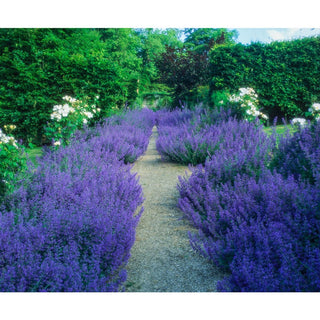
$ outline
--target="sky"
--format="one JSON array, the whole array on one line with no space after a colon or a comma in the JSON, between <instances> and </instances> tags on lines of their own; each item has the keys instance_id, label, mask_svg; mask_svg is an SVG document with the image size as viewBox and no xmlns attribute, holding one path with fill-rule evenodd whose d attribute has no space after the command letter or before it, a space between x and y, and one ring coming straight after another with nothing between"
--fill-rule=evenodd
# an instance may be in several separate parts
<instances>
[{"instance_id":1,"label":"sky","mask_svg":"<svg viewBox=\"0 0 320 320\"><path fill-rule=\"evenodd\" d=\"M249 44L252 42L258 42L269 43L273 41L290 40L305 37L320 35L320 28L236 28L239 34L237 40L237 42L244 44Z\"/></svg>"}]
</instances>

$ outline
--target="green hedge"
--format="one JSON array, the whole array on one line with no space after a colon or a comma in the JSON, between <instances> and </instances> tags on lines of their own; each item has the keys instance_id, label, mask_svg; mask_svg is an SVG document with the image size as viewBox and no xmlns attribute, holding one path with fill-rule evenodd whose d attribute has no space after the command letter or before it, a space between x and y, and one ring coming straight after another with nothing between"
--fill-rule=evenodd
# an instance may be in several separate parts
<instances>
[{"instance_id":1,"label":"green hedge","mask_svg":"<svg viewBox=\"0 0 320 320\"><path fill-rule=\"evenodd\" d=\"M269 44L253 43L249 45L238 44L230 47L219 47L213 50L210 55L210 70L211 74L210 93L225 90L235 92L241 87L252 87L258 93L260 106L272 120L274 117L291 119L293 117L304 116L311 104L316 101L320 101L320 37L312 37L292 41L274 42Z\"/></svg>"},{"instance_id":2,"label":"green hedge","mask_svg":"<svg viewBox=\"0 0 320 320\"><path fill-rule=\"evenodd\" d=\"M63 103L62 96L67 95L79 98L86 96L92 97L100 96L98 107L106 114L111 107L121 107L130 99L134 100L136 96L138 74L140 62L132 48L132 37L129 29L107 29L103 32L99 30L83 29L0 29L0 127L6 124L15 124L17 128L14 135L25 142L41 143L43 139L43 127L49 119L53 105ZM124 45L120 49L114 45ZM101 39L103 34L105 40Z\"/></svg>"}]
</instances>

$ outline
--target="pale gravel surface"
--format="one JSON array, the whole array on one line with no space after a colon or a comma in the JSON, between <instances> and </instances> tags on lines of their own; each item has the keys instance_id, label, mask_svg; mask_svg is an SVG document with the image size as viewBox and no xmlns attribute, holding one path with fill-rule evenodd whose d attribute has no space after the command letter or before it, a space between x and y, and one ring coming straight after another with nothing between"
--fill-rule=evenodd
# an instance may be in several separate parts
<instances>
[{"instance_id":1,"label":"pale gravel surface","mask_svg":"<svg viewBox=\"0 0 320 320\"><path fill-rule=\"evenodd\" d=\"M131 256L127 266L128 276L125 286L126 292L207 292L216 291L216 284L223 276L212 263L198 254L191 248L187 234L189 230L193 230L189 223L183 218L183 214L177 207L178 192L176 188L178 180L178 175L184 175L188 167L162 161L156 149L155 141L158 134L154 126L147 151L135 164L132 170L138 174L144 195L144 212L141 217L136 232L136 241L131 250Z\"/></svg>"}]
</instances>

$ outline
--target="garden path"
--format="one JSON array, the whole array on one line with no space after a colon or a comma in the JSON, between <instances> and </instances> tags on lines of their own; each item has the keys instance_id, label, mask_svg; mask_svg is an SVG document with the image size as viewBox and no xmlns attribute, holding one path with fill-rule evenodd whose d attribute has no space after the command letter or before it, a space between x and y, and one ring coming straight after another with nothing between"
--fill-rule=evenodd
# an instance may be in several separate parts
<instances>
[{"instance_id":1,"label":"garden path","mask_svg":"<svg viewBox=\"0 0 320 320\"><path fill-rule=\"evenodd\" d=\"M176 206L178 194L176 187L178 180L178 175L182 175L189 169L185 166L162 161L156 149L157 130L154 126L147 151L135 164L132 170L138 173L144 194L144 211L140 219L136 232L136 240L131 250L131 256L127 266L128 276L125 286L126 292L207 292L216 291L216 282L224 276L209 261L198 254L191 248L187 232L193 228L183 217L182 213Z\"/></svg>"}]
</instances>

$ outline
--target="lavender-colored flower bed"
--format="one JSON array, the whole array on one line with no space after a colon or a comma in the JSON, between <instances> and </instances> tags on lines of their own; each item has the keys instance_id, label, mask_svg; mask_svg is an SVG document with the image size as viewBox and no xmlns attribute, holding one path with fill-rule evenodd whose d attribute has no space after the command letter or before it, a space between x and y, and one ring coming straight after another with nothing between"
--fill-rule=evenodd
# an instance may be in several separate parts
<instances>
[{"instance_id":1,"label":"lavender-colored flower bed","mask_svg":"<svg viewBox=\"0 0 320 320\"><path fill-rule=\"evenodd\" d=\"M204 164L191 168L192 172L190 177L180 177L178 187L180 195L179 207L198 229L198 234L189 234L192 247L211 260L230 275L218 284L218 289L222 291L320 291L320 189L320 147L319 138L320 122L301 129L292 137L281 138L277 148L275 136L269 138L258 128L253 128L247 123L231 120L217 126L233 125L238 130L226 130L226 137L215 153L208 157Z\"/></svg>"},{"instance_id":2,"label":"lavender-colored flower bed","mask_svg":"<svg viewBox=\"0 0 320 320\"><path fill-rule=\"evenodd\" d=\"M171 112L162 113L158 113L158 128L159 136L156 143L157 150L161 155L162 159L179 163L195 165L203 163L222 147L220 145L230 139L234 142L234 137L238 135L237 131L239 122L231 118L228 121L228 113L211 113L207 110L198 108L194 112L188 109L182 110L175 110ZM247 127L251 130L255 130L255 126L248 123Z\"/></svg>"},{"instance_id":3,"label":"lavender-colored flower bed","mask_svg":"<svg viewBox=\"0 0 320 320\"><path fill-rule=\"evenodd\" d=\"M11 195L6 198L0 210L0 291L119 291L126 278L126 266L135 237L135 229L143 209L137 210L143 201L141 187L136 176L130 172L131 166L124 163L133 161L146 149L154 118L151 114L137 112L126 117L122 124L107 124L85 132L76 134L71 144L54 151L47 151L40 160L37 168L31 168L28 176L20 181L21 186ZM133 129L136 122L137 130Z\"/></svg>"}]
</instances>

